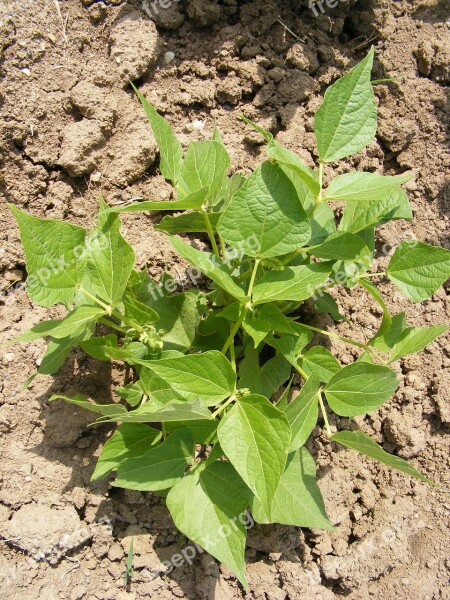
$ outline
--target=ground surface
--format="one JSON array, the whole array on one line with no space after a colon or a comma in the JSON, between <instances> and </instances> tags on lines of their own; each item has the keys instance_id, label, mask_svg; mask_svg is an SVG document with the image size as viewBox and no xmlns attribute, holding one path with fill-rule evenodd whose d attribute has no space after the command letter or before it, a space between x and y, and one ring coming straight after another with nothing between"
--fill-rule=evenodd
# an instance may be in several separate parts
<instances>
[{"instance_id":1,"label":"ground surface","mask_svg":"<svg viewBox=\"0 0 450 600\"><path fill-rule=\"evenodd\" d=\"M340 171L350 166L391 174L413 169L418 177L408 187L416 221L386 226L379 232L379 266L385 265L390 247L406 236L449 247L450 204L445 179L450 157L445 145L448 110L449 24L444 2L341 2L318 17L302 2L278 2L274 0L173 2L169 10L156 15L157 30L140 6L115 0L60 0L60 16L53 0L4 0L0 8L0 195L1 199L0 266L3 290L24 278L24 261L17 230L5 201L27 209L35 215L67 219L86 226L92 224L100 192L112 204L136 197L168 199L170 190L157 174L155 145L142 112L127 83L130 77L171 121L184 143L210 134L217 123L237 169L251 169L262 152L259 141L236 117L241 112L269 129L312 164L314 153L312 119L326 85L363 56L372 40L378 50L374 78L394 77L393 84L376 86L380 115L377 139ZM447 522L450 499L429 488L328 443L317 429L309 446L318 463L320 484L336 533L306 532L287 527L254 527L249 533L247 558L250 591L245 594L230 574L205 554L165 576L151 578L145 568L156 568L184 546L162 502L145 494L108 490L108 483L88 484L95 458L110 431L104 426L87 428L91 416L61 403L47 404L51 392L83 392L107 401L110 387L123 380L123 372L95 362L76 350L57 378L37 378L26 393L20 387L44 352L43 342L0 349L0 594L2 598L39 599L123 598L256 599L395 599L433 600L449 598L448 573L450 551ZM408 458L428 476L448 486L450 405L450 341L445 336L419 355L402 361L397 370L403 382L391 403L358 423L388 450ZM136 248L139 263L156 276L165 268L180 268L165 238L152 230L152 217L134 215L124 219L128 239ZM1 341L58 312L35 307L18 290L0 299ZM415 326L449 322L448 286L422 305L412 305L385 283L381 286L392 311L406 310ZM358 339L369 339L381 317L368 297L344 291L337 298ZM135 578L128 592L122 587L125 558L131 534L135 537ZM343 364L353 360L351 348L333 346ZM195 120L203 121L204 129L195 129Z\"/></svg>"}]
</instances>

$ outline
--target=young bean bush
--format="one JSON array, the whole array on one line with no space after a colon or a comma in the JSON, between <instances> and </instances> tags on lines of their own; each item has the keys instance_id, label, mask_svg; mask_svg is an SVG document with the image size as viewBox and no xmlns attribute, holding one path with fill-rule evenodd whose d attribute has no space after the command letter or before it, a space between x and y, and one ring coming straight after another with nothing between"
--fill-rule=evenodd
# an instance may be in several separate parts
<instances>
[{"instance_id":1,"label":"young bean bush","mask_svg":"<svg viewBox=\"0 0 450 600\"><path fill-rule=\"evenodd\" d=\"M99 361L123 361L133 368L133 381L114 390L125 402L106 405L83 397L53 396L99 414L99 421L119 424L103 448L91 479L114 476L112 486L162 494L178 530L230 568L245 587L246 511L258 523L279 523L307 528L332 529L315 477L315 464L305 444L319 421L327 438L430 484L436 485L402 459L387 453L350 419L377 409L394 395L399 382L390 364L420 350L448 329L444 324L425 328L408 326L404 313L391 315L372 278L386 278L410 300L418 303L430 297L450 276L450 250L415 241L403 241L395 250L385 272L371 272L376 227L393 219L412 219L410 205L402 186L412 174L388 176L359 170L337 175L325 189L323 179L325 167L359 151L370 143L376 134L376 104L370 77L374 55L373 48L362 62L328 88L313 122L319 160L318 169L310 169L297 155L277 142L270 133L244 119L265 138L268 158L249 177L237 172L229 178L230 159L217 130L211 140L191 142L185 154L167 121L137 91L160 149L160 172L175 187L175 201L145 201L110 208L101 198L97 224L90 232L67 222L36 218L10 205L18 223L27 261L27 291L32 301L41 306L64 305L69 312L63 319L44 321L12 341L27 342L44 337L51 338L37 374L55 374L76 345ZM192 284L181 291L167 273L158 282L135 268L135 252L121 235L119 213L136 211L179 212L165 216L155 228L167 235L177 253L191 266L185 279ZM371 296L383 314L377 333L365 344L313 326L303 306L306 301L338 321L344 318L329 290L338 285ZM316 332L355 346L361 353L353 363L343 367L326 347L312 343ZM203 235L211 250L197 250L183 234ZM333 433L328 419L330 411L343 418L346 428ZM289 402L293 372L302 384L299 394ZM330 206L338 200L344 207L340 219Z\"/></svg>"}]
</instances>

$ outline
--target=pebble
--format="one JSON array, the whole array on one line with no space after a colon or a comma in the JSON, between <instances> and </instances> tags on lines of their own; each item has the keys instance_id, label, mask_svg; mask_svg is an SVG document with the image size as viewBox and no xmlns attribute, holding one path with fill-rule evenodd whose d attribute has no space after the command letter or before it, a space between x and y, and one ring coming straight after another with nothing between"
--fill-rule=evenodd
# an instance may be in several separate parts
<instances>
[{"instance_id":1,"label":"pebble","mask_svg":"<svg viewBox=\"0 0 450 600\"><path fill-rule=\"evenodd\" d=\"M28 76L32 75L31 74L31 70L28 68L25 68L21 69L21 72Z\"/></svg>"},{"instance_id":2,"label":"pebble","mask_svg":"<svg viewBox=\"0 0 450 600\"><path fill-rule=\"evenodd\" d=\"M3 361L6 363L10 363L14 361L15 356L14 353L5 353L3 357Z\"/></svg>"},{"instance_id":3,"label":"pebble","mask_svg":"<svg viewBox=\"0 0 450 600\"><path fill-rule=\"evenodd\" d=\"M165 64L169 64L174 60L175 56L175 55L173 52L169 51L165 53L164 58L164 62Z\"/></svg>"}]
</instances>

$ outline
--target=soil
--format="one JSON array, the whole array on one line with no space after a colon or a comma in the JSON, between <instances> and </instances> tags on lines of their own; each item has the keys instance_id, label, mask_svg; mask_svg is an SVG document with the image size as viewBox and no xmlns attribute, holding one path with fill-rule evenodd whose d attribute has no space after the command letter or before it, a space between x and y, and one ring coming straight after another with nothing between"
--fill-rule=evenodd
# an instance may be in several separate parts
<instances>
[{"instance_id":1,"label":"soil","mask_svg":"<svg viewBox=\"0 0 450 600\"><path fill-rule=\"evenodd\" d=\"M39 216L64 218L87 227L93 223L100 193L111 205L137 198L169 199L172 191L157 172L157 149L143 113L129 85L130 78L173 125L183 143L209 136L217 124L232 157L233 169L251 170L264 154L260 139L237 118L241 113L263 125L312 165L315 154L312 122L326 86L363 57L372 42L377 49L374 78L393 80L376 86L380 117L377 136L367 149L327 171L328 178L351 167L392 174L414 169L417 178L407 185L416 220L386 225L379 232L377 262L383 268L393 245L406 236L449 247L450 203L446 178L450 161L446 139L450 55L448 9L444 0L335 2L316 17L306 2L211 0L161 2L158 14L151 6L119 0L4 0L0 8L0 193L1 197L0 268L2 283L0 341L4 341L42 320L61 313L33 305L16 285L27 276L17 229L6 200ZM125 375L121 367L99 364L76 349L56 378L40 377L24 392L21 385L44 353L43 341L0 349L0 590L2 599L103 599L156 598L284 600L350 598L437 600L450 598L448 516L450 502L446 495L327 442L318 426L308 444L317 461L319 481L335 533L276 526L256 526L249 531L247 558L250 590L245 592L230 573L205 553L162 576L149 573L188 544L176 531L162 500L147 494L110 489L107 482L89 483L96 457L111 430L106 425L89 427L91 415L61 402L47 403L52 392L83 392L104 401ZM397 370L402 383L392 402L356 422L387 449L407 458L425 474L448 488L450 405L450 339L444 336L419 355L401 360ZM130 215L123 218L127 238L137 250L138 264L154 275L183 268L163 235L152 229L157 216ZM412 325L449 323L450 301L448 285L423 304L409 303L387 283L380 285L392 312L406 311ZM322 323L362 340L370 338L381 316L368 295L349 290L335 295L351 324ZM135 539L134 577L130 586L124 587L125 562L131 536ZM354 350L340 343L331 346L344 365L355 359Z\"/></svg>"}]
</instances>

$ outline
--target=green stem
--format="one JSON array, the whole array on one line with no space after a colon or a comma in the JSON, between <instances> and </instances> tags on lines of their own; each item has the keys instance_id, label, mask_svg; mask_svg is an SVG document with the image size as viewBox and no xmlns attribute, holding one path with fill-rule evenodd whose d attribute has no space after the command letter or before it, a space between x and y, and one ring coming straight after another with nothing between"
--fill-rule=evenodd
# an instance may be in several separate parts
<instances>
[{"instance_id":1,"label":"green stem","mask_svg":"<svg viewBox=\"0 0 450 600\"><path fill-rule=\"evenodd\" d=\"M225 354L233 341L235 336L239 330L246 315L248 311L251 307L251 298L255 281L258 268L261 259L256 259L254 265L253 270L250 281L248 290L247 295L250 299L248 303L243 308L240 316L231 330L226 342L221 351L224 355Z\"/></svg>"},{"instance_id":2,"label":"green stem","mask_svg":"<svg viewBox=\"0 0 450 600\"><path fill-rule=\"evenodd\" d=\"M323 183L324 163L321 161L319 164L319 187L320 185L319 193L317 199L317 203L319 203L322 201L323 185Z\"/></svg>"},{"instance_id":3,"label":"green stem","mask_svg":"<svg viewBox=\"0 0 450 600\"><path fill-rule=\"evenodd\" d=\"M298 323L306 328L316 332L349 344L356 346L365 350L370 350L367 344L361 343L337 334L330 332L308 325L304 323Z\"/></svg>"},{"instance_id":4,"label":"green stem","mask_svg":"<svg viewBox=\"0 0 450 600\"><path fill-rule=\"evenodd\" d=\"M298 372L303 378L306 382L309 378L309 377L307 373L297 364L295 367ZM298 360L298 357L297 358Z\"/></svg>"},{"instance_id":5,"label":"green stem","mask_svg":"<svg viewBox=\"0 0 450 600\"><path fill-rule=\"evenodd\" d=\"M136 330L137 332L142 333L144 332L144 328L143 328L132 320L123 315L116 309L115 309L111 311L112 316L113 316L120 320L130 327Z\"/></svg>"},{"instance_id":6,"label":"green stem","mask_svg":"<svg viewBox=\"0 0 450 600\"><path fill-rule=\"evenodd\" d=\"M207 212L203 210L202 212L205 224L211 243L214 254L218 257L220 257L219 251L217 245L215 238L214 232Z\"/></svg>"},{"instance_id":7,"label":"green stem","mask_svg":"<svg viewBox=\"0 0 450 600\"><path fill-rule=\"evenodd\" d=\"M363 275L360 276L360 278L380 277L386 275L386 272L384 271L376 273L367 273Z\"/></svg>"},{"instance_id":8,"label":"green stem","mask_svg":"<svg viewBox=\"0 0 450 600\"><path fill-rule=\"evenodd\" d=\"M99 322L100 323L118 331L125 334L127 331L126 329L121 327L112 321L109 320L105 318L101 318L100 317Z\"/></svg>"},{"instance_id":9,"label":"green stem","mask_svg":"<svg viewBox=\"0 0 450 600\"><path fill-rule=\"evenodd\" d=\"M325 425L327 436L330 437L332 436L332 432L331 429L326 412L326 411L322 397L321 390L319 390L318 395L319 404L320 406Z\"/></svg>"},{"instance_id":10,"label":"green stem","mask_svg":"<svg viewBox=\"0 0 450 600\"><path fill-rule=\"evenodd\" d=\"M233 339L230 345L230 358L231 362L234 372L236 372L236 357L235 353L234 336ZM231 332L231 327L230 329L230 334Z\"/></svg>"},{"instance_id":11,"label":"green stem","mask_svg":"<svg viewBox=\"0 0 450 600\"><path fill-rule=\"evenodd\" d=\"M226 401L213 413L212 414L212 418L216 418L218 415L222 413L224 409L228 406L234 401L236 400L236 398L234 394Z\"/></svg>"},{"instance_id":12,"label":"green stem","mask_svg":"<svg viewBox=\"0 0 450 600\"><path fill-rule=\"evenodd\" d=\"M84 288L84 287L80 285L79 290L86 296L95 302L102 308L106 311L108 315L112 315L112 310L111 306L108 305L93 295L85 289Z\"/></svg>"}]
</instances>

